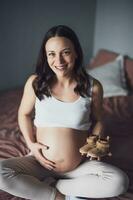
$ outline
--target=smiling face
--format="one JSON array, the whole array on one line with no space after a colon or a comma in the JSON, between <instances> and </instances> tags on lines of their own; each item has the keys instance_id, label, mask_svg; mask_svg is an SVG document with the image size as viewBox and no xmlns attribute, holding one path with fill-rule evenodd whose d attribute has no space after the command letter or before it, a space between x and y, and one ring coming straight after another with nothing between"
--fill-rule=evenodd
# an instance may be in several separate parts
<instances>
[{"instance_id":1,"label":"smiling face","mask_svg":"<svg viewBox=\"0 0 133 200\"><path fill-rule=\"evenodd\" d=\"M73 69L75 65L75 61L77 56L74 47L73 43L67 38L63 37L56 36L51 38L46 42L46 43L45 47L47 59L49 66L54 72L57 76L70 76L72 73Z\"/></svg>"}]
</instances>

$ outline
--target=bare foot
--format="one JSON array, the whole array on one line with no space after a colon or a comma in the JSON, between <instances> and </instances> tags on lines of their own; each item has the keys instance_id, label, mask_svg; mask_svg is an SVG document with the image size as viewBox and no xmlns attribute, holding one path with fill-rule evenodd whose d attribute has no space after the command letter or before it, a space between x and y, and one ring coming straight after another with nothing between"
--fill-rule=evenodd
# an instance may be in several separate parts
<instances>
[{"instance_id":1,"label":"bare foot","mask_svg":"<svg viewBox=\"0 0 133 200\"><path fill-rule=\"evenodd\" d=\"M65 200L65 195L64 195L58 191L57 190L55 200Z\"/></svg>"}]
</instances>

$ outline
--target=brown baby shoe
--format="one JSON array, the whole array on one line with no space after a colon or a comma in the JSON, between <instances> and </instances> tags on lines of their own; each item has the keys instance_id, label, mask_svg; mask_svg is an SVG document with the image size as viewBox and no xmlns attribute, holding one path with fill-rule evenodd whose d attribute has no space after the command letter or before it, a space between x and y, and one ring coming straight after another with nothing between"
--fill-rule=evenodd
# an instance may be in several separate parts
<instances>
[{"instance_id":1,"label":"brown baby shoe","mask_svg":"<svg viewBox=\"0 0 133 200\"><path fill-rule=\"evenodd\" d=\"M87 140L87 144L80 148L79 151L82 155L84 155L88 153L88 151L96 147L96 141L98 140L98 136L92 135L88 137Z\"/></svg>"},{"instance_id":2,"label":"brown baby shoe","mask_svg":"<svg viewBox=\"0 0 133 200\"><path fill-rule=\"evenodd\" d=\"M109 150L110 145L109 142L109 137L108 135L106 139L98 139L96 143L96 146L88 151L87 153L87 157L99 158L107 155L110 156L112 155L110 151Z\"/></svg>"}]
</instances>

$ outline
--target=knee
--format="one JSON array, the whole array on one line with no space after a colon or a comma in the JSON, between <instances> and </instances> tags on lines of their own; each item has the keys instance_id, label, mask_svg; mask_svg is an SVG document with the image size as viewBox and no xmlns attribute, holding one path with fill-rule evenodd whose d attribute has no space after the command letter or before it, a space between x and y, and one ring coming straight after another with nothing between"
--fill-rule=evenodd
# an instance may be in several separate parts
<instances>
[{"instance_id":1,"label":"knee","mask_svg":"<svg viewBox=\"0 0 133 200\"><path fill-rule=\"evenodd\" d=\"M1 160L0 163L0 184L2 187L4 180L4 160ZM0 189L1 189L1 188L0 187Z\"/></svg>"},{"instance_id":2,"label":"knee","mask_svg":"<svg viewBox=\"0 0 133 200\"><path fill-rule=\"evenodd\" d=\"M0 163L0 186L2 186L3 187L7 179L8 182L8 177L10 177L13 173L12 169L9 167L8 166L8 160L1 160Z\"/></svg>"},{"instance_id":3,"label":"knee","mask_svg":"<svg viewBox=\"0 0 133 200\"><path fill-rule=\"evenodd\" d=\"M3 174L3 173L5 166L5 160L0 160L0 176L4 175Z\"/></svg>"},{"instance_id":4,"label":"knee","mask_svg":"<svg viewBox=\"0 0 133 200\"><path fill-rule=\"evenodd\" d=\"M3 178L5 174L6 165L5 164L5 160L1 160L0 163L0 183Z\"/></svg>"},{"instance_id":5,"label":"knee","mask_svg":"<svg viewBox=\"0 0 133 200\"><path fill-rule=\"evenodd\" d=\"M114 194L115 192L114 196L117 196L123 194L127 191L129 184L129 180L127 175L123 172L118 174L117 174L115 178L114 187Z\"/></svg>"}]
</instances>

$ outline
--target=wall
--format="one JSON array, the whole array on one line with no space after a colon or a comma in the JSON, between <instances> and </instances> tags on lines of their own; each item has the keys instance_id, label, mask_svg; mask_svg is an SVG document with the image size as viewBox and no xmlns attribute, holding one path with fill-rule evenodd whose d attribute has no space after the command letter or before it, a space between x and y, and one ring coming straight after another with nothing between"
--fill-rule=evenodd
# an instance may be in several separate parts
<instances>
[{"instance_id":1,"label":"wall","mask_svg":"<svg viewBox=\"0 0 133 200\"><path fill-rule=\"evenodd\" d=\"M96 15L95 31L94 44L93 54L95 55L97 51L101 48L112 50L116 52L120 52L120 53L129 55L129 56L133 57L133 1L131 0L97 0Z\"/></svg>"},{"instance_id":2,"label":"wall","mask_svg":"<svg viewBox=\"0 0 133 200\"><path fill-rule=\"evenodd\" d=\"M83 50L85 54L85 62L87 62L92 55L93 44L94 30L95 12L96 4L96 0L66 0L68 1L62 0L51 1L47 0L11 0L0 0L0 22L1 26L0 37L0 53L1 57L0 62L0 90L8 89L17 87L23 85L25 81L30 74L34 72L37 56L40 48L41 42L46 31L52 26L59 24L64 24L69 26L74 29L80 39Z\"/></svg>"}]
</instances>

